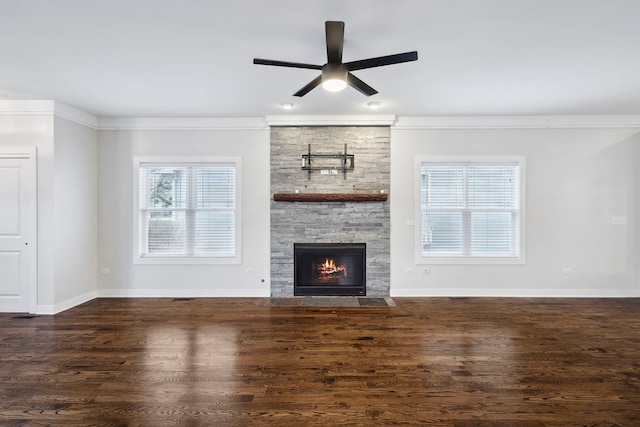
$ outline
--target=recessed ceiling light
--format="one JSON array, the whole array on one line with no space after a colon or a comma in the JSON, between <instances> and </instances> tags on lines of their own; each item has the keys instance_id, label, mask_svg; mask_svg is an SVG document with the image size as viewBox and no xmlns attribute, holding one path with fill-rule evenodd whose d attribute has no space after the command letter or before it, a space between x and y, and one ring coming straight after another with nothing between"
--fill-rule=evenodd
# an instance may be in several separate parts
<instances>
[{"instance_id":1,"label":"recessed ceiling light","mask_svg":"<svg viewBox=\"0 0 640 427\"><path fill-rule=\"evenodd\" d=\"M292 109L294 106L294 104L292 103L284 102L286 103L282 103L281 106L283 109L288 110Z\"/></svg>"},{"instance_id":2,"label":"recessed ceiling light","mask_svg":"<svg viewBox=\"0 0 640 427\"><path fill-rule=\"evenodd\" d=\"M377 109L381 107L381 102L377 101L374 101L367 103L367 106L371 109Z\"/></svg>"}]
</instances>

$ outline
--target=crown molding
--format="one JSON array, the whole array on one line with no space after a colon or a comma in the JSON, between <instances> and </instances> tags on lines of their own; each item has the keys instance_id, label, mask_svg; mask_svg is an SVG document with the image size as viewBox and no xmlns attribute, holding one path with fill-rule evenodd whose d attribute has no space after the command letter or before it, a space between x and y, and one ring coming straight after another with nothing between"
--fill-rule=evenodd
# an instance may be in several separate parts
<instances>
[{"instance_id":1,"label":"crown molding","mask_svg":"<svg viewBox=\"0 0 640 427\"><path fill-rule=\"evenodd\" d=\"M98 119L98 130L244 130L269 129L264 118L260 117L220 118L195 117L193 118L155 118L151 117L147 118L141 117L102 117Z\"/></svg>"},{"instance_id":2,"label":"crown molding","mask_svg":"<svg viewBox=\"0 0 640 427\"><path fill-rule=\"evenodd\" d=\"M90 114L70 106L57 101L55 101L54 110L55 117L56 116L96 130L98 129L98 125L99 119L96 117Z\"/></svg>"},{"instance_id":3,"label":"crown molding","mask_svg":"<svg viewBox=\"0 0 640 427\"><path fill-rule=\"evenodd\" d=\"M50 115L65 119L96 130L234 130L267 129L272 126L390 126L397 130L408 129L530 129L595 128L640 128L640 115L569 115L547 116L407 116L381 115L349 115L337 116L319 115L295 116L283 115L260 117L221 118L195 117L187 118L97 117L61 102L50 100L0 100L0 115Z\"/></svg>"},{"instance_id":4,"label":"crown molding","mask_svg":"<svg viewBox=\"0 0 640 427\"><path fill-rule=\"evenodd\" d=\"M60 102L51 100L0 100L0 115L45 115L54 116L68 120L93 129L97 129L98 123L98 119L92 115Z\"/></svg>"},{"instance_id":5,"label":"crown molding","mask_svg":"<svg viewBox=\"0 0 640 427\"><path fill-rule=\"evenodd\" d=\"M0 115L50 115L54 113L54 101L50 100L0 100Z\"/></svg>"},{"instance_id":6,"label":"crown molding","mask_svg":"<svg viewBox=\"0 0 640 427\"><path fill-rule=\"evenodd\" d=\"M640 115L568 115L564 116L436 116L432 117L426 116L409 116L399 117L393 128L398 129L551 129L574 128L640 128Z\"/></svg>"},{"instance_id":7,"label":"crown molding","mask_svg":"<svg viewBox=\"0 0 640 427\"><path fill-rule=\"evenodd\" d=\"M311 115L305 116L289 116L280 115L276 116L266 116L266 121L269 126L392 126L396 119L395 115L355 115L333 116L315 116Z\"/></svg>"}]
</instances>

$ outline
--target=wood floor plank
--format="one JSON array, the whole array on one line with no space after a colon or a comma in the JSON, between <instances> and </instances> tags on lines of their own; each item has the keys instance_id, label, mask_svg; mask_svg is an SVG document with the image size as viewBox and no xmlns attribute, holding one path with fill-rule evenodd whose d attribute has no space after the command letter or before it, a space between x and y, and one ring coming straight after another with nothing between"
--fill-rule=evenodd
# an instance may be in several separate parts
<instances>
[{"instance_id":1,"label":"wood floor plank","mask_svg":"<svg viewBox=\"0 0 640 427\"><path fill-rule=\"evenodd\" d=\"M160 299L97 299L54 316L19 316L0 313L0 425L228 426L426 425L456 427L479 426L640 426L640 299L393 298L396 306L338 307L275 306L260 298Z\"/></svg>"}]
</instances>

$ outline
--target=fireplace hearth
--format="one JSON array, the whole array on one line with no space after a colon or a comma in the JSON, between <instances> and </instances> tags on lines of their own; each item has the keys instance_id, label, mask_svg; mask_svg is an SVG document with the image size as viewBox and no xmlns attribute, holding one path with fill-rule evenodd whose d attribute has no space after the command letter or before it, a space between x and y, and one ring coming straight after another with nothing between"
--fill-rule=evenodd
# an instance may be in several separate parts
<instances>
[{"instance_id":1,"label":"fireplace hearth","mask_svg":"<svg viewBox=\"0 0 640 427\"><path fill-rule=\"evenodd\" d=\"M361 296L366 295L366 243L294 243L294 296Z\"/></svg>"}]
</instances>

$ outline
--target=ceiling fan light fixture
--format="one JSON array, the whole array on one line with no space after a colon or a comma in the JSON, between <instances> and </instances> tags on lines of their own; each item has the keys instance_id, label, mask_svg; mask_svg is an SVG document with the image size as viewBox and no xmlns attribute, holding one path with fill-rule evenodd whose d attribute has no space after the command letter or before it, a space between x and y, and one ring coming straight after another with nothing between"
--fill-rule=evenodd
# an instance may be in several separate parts
<instances>
[{"instance_id":1,"label":"ceiling fan light fixture","mask_svg":"<svg viewBox=\"0 0 640 427\"><path fill-rule=\"evenodd\" d=\"M337 92L343 90L347 87L347 79L348 69L342 64L337 64L327 63L322 69L322 88L331 92Z\"/></svg>"},{"instance_id":2,"label":"ceiling fan light fixture","mask_svg":"<svg viewBox=\"0 0 640 427\"><path fill-rule=\"evenodd\" d=\"M329 79L323 81L322 84L323 89L324 89L330 92L338 92L343 90L346 88L347 84L344 80L338 79Z\"/></svg>"}]
</instances>

